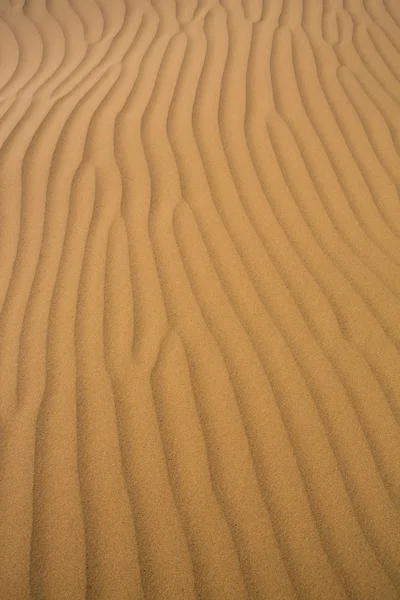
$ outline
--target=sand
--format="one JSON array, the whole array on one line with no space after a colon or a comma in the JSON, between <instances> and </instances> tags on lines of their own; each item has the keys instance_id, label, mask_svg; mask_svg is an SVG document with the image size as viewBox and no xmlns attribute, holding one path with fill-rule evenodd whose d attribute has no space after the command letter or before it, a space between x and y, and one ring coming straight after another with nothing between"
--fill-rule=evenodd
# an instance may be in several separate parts
<instances>
[{"instance_id":1,"label":"sand","mask_svg":"<svg viewBox=\"0 0 400 600\"><path fill-rule=\"evenodd\" d=\"M332 599L391 600L400 597L400 6L395 0L0 0L0 600L147 600Z\"/></svg>"}]
</instances>

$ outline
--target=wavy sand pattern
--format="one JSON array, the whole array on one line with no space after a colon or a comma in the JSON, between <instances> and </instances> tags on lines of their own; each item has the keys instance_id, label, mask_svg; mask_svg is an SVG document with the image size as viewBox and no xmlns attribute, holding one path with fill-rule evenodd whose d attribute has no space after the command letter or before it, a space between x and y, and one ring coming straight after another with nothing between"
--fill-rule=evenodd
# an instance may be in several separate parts
<instances>
[{"instance_id":1,"label":"wavy sand pattern","mask_svg":"<svg viewBox=\"0 0 400 600\"><path fill-rule=\"evenodd\" d=\"M390 0L0 0L0 600L134 600L337 599L390 600L400 596L400 3Z\"/></svg>"}]
</instances>

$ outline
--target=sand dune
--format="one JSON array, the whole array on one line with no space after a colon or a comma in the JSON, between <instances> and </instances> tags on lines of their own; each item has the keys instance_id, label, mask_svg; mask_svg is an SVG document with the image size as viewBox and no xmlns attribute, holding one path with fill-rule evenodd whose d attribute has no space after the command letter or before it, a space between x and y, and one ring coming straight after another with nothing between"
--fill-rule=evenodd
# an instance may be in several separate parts
<instances>
[{"instance_id":1,"label":"sand dune","mask_svg":"<svg viewBox=\"0 0 400 600\"><path fill-rule=\"evenodd\" d=\"M391 600L400 596L400 4L394 0L0 0L0 600L257 599L334 599Z\"/></svg>"}]
</instances>

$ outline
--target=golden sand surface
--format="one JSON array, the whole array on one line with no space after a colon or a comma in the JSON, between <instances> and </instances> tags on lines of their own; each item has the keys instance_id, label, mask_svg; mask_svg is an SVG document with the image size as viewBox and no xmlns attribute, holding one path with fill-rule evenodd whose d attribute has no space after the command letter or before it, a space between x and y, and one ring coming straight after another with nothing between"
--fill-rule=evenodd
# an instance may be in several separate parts
<instances>
[{"instance_id":1,"label":"golden sand surface","mask_svg":"<svg viewBox=\"0 0 400 600\"><path fill-rule=\"evenodd\" d=\"M393 600L400 597L400 6L399 0L0 0L0 600L295 600Z\"/></svg>"}]
</instances>

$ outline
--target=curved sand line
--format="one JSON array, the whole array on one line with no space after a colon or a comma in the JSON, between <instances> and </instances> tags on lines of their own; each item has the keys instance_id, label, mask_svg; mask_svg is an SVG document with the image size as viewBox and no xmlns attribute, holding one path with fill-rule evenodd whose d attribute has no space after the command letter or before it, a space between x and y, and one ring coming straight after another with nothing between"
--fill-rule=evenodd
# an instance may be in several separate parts
<instances>
[{"instance_id":1,"label":"curved sand line","mask_svg":"<svg viewBox=\"0 0 400 600\"><path fill-rule=\"evenodd\" d=\"M117 0L3 1L0 12L0 597L8 600L237 599L400 599L400 9L394 0Z\"/></svg>"}]
</instances>

